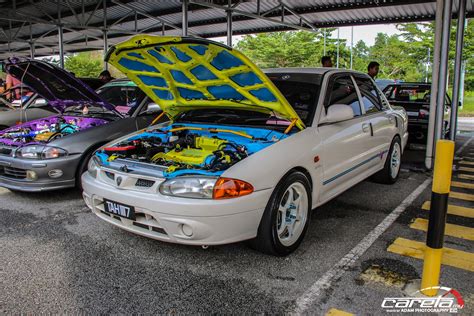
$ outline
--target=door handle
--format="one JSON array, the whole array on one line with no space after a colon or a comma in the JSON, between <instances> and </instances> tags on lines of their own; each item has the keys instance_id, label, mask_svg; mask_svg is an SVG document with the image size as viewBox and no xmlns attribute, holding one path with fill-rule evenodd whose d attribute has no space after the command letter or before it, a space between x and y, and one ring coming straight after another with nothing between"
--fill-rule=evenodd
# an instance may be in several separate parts
<instances>
[{"instance_id":1,"label":"door handle","mask_svg":"<svg viewBox=\"0 0 474 316\"><path fill-rule=\"evenodd\" d=\"M362 125L362 129L364 133L366 133L370 132L370 125L367 123L363 123Z\"/></svg>"}]
</instances>

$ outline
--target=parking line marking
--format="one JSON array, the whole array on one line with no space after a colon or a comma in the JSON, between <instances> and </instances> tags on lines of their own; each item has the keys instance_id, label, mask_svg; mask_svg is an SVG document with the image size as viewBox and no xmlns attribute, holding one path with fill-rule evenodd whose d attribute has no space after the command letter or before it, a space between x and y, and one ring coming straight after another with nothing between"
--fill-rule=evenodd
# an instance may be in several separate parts
<instances>
[{"instance_id":1,"label":"parking line marking","mask_svg":"<svg viewBox=\"0 0 474 316\"><path fill-rule=\"evenodd\" d=\"M349 316L354 315L354 314L337 309L333 308L332 308L324 315L327 316Z\"/></svg>"},{"instance_id":2,"label":"parking line marking","mask_svg":"<svg viewBox=\"0 0 474 316\"><path fill-rule=\"evenodd\" d=\"M474 175L462 174L457 174L457 177L461 179L472 180L474 180Z\"/></svg>"},{"instance_id":3,"label":"parking line marking","mask_svg":"<svg viewBox=\"0 0 474 316\"><path fill-rule=\"evenodd\" d=\"M458 170L461 171L470 172L474 172L474 168L461 166Z\"/></svg>"},{"instance_id":4,"label":"parking line marking","mask_svg":"<svg viewBox=\"0 0 474 316\"><path fill-rule=\"evenodd\" d=\"M474 137L470 137L456 152L456 155L460 154L464 149L464 148L468 146L471 141L472 141Z\"/></svg>"},{"instance_id":5,"label":"parking line marking","mask_svg":"<svg viewBox=\"0 0 474 316\"><path fill-rule=\"evenodd\" d=\"M348 268L352 267L355 263L372 245L393 223L415 200L428 186L431 183L432 179L428 178L421 184L409 195L389 214L350 251L343 257L331 268L306 290L296 301L295 313L300 314L304 314L316 300L321 293L321 292L330 287L332 283L340 278Z\"/></svg>"},{"instance_id":6,"label":"parking line marking","mask_svg":"<svg viewBox=\"0 0 474 316\"><path fill-rule=\"evenodd\" d=\"M451 184L452 187L462 188L469 189L474 189L474 183L460 182L456 181L452 181Z\"/></svg>"},{"instance_id":7,"label":"parking line marking","mask_svg":"<svg viewBox=\"0 0 474 316\"><path fill-rule=\"evenodd\" d=\"M467 161L463 160L459 162L460 164L469 165L474 165L474 162L470 161Z\"/></svg>"},{"instance_id":8,"label":"parking line marking","mask_svg":"<svg viewBox=\"0 0 474 316\"><path fill-rule=\"evenodd\" d=\"M449 198L454 198L469 201L474 201L474 195L465 193L451 191L449 194Z\"/></svg>"},{"instance_id":9,"label":"parking line marking","mask_svg":"<svg viewBox=\"0 0 474 316\"><path fill-rule=\"evenodd\" d=\"M445 230L445 235L463 239L470 240L474 240L474 228L457 225L446 223ZM410 228L425 231L427 231L428 227L428 219L416 218L414 222L410 226Z\"/></svg>"},{"instance_id":10,"label":"parking line marking","mask_svg":"<svg viewBox=\"0 0 474 316\"><path fill-rule=\"evenodd\" d=\"M466 217L470 218L474 218L474 209L465 207L448 204L448 214ZM422 205L422 209L425 210L429 211L430 209L430 201L427 201Z\"/></svg>"},{"instance_id":11,"label":"parking line marking","mask_svg":"<svg viewBox=\"0 0 474 316\"><path fill-rule=\"evenodd\" d=\"M474 272L474 253L470 253L450 248L443 247L443 251L442 264ZM423 242L415 241L399 237L387 248L387 251L398 254L418 259L424 259L424 250L426 246Z\"/></svg>"}]
</instances>

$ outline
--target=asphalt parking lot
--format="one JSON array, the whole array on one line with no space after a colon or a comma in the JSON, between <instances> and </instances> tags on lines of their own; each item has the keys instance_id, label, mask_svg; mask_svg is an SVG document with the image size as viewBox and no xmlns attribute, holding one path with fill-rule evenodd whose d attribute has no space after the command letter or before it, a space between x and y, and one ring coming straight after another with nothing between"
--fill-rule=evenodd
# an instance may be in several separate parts
<instances>
[{"instance_id":1,"label":"asphalt parking lot","mask_svg":"<svg viewBox=\"0 0 474 316\"><path fill-rule=\"evenodd\" d=\"M285 258L272 257L255 252L241 243L205 249L164 243L133 235L97 219L85 206L79 192L72 190L35 194L14 193L0 188L0 277L1 281L0 310L1 314L36 313L199 313L281 313L298 311L321 314L332 308L339 308L355 313L380 313L381 298L399 289L386 285L360 281L360 274L373 263L390 268L407 279L420 277L421 261L387 252L387 248L397 236L406 235L423 241L423 232L413 232L407 227L422 205L430 197L429 174L417 170L421 155L419 151L409 151L406 156L399 182L391 186L365 181L314 212L305 241L295 253ZM328 279L324 279L331 270L409 196L418 189L420 193L405 205L399 218L358 258L351 264L340 268L341 272ZM441 279L453 287L462 289L469 298L473 290L472 273L449 267ZM448 238L447 243L457 243L473 253L471 244ZM460 137L460 146L471 138L471 133ZM460 224L473 225L472 221L459 219ZM473 143L462 150L467 151L474 147ZM322 291L313 291L316 285Z\"/></svg>"}]
</instances>

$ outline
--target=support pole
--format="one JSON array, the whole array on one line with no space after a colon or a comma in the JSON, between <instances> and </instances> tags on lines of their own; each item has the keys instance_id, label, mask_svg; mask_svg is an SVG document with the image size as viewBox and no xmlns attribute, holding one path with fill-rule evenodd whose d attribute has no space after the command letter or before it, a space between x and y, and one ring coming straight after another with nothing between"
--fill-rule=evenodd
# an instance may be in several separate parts
<instances>
[{"instance_id":1,"label":"support pole","mask_svg":"<svg viewBox=\"0 0 474 316\"><path fill-rule=\"evenodd\" d=\"M440 61L440 55L442 34L443 16L443 11L444 3L450 0L437 0L436 4L435 31L434 48L432 70L431 92L430 97L429 122L427 134L427 141L425 159L425 167L432 170L434 142L434 135L436 119L435 112L436 114L436 102L438 90L439 67Z\"/></svg>"},{"instance_id":2,"label":"support pole","mask_svg":"<svg viewBox=\"0 0 474 316\"><path fill-rule=\"evenodd\" d=\"M354 28L355 27L351 26L351 39L350 56L350 68L352 71L353 67L353 32Z\"/></svg>"},{"instance_id":3,"label":"support pole","mask_svg":"<svg viewBox=\"0 0 474 316\"><path fill-rule=\"evenodd\" d=\"M188 0L182 0L182 36L188 36Z\"/></svg>"},{"instance_id":4,"label":"support pole","mask_svg":"<svg viewBox=\"0 0 474 316\"><path fill-rule=\"evenodd\" d=\"M59 64L61 68L64 68L64 48L63 44L64 40L63 35L63 27L64 26L60 25L58 27L58 32L59 50Z\"/></svg>"},{"instance_id":5,"label":"support pole","mask_svg":"<svg viewBox=\"0 0 474 316\"><path fill-rule=\"evenodd\" d=\"M459 5L457 25L455 59L454 72L453 93L451 109L450 118L450 132L449 139L455 141L456 136L459 102L460 84L462 57L465 26L465 22L466 0L460 0Z\"/></svg>"},{"instance_id":6,"label":"support pole","mask_svg":"<svg viewBox=\"0 0 474 316\"><path fill-rule=\"evenodd\" d=\"M340 34L339 32L340 30L341 29L337 28L337 53L336 64L336 68L339 68L339 56L340 36L339 38Z\"/></svg>"},{"instance_id":7,"label":"support pole","mask_svg":"<svg viewBox=\"0 0 474 316\"><path fill-rule=\"evenodd\" d=\"M30 58L33 59L34 59L35 55L35 45L33 41L30 41L29 46L30 44Z\"/></svg>"},{"instance_id":8,"label":"support pole","mask_svg":"<svg viewBox=\"0 0 474 316\"><path fill-rule=\"evenodd\" d=\"M227 45L231 47L232 47L232 15L231 6L232 4L230 0L228 2L229 11L228 9L227 12Z\"/></svg>"},{"instance_id":9,"label":"support pole","mask_svg":"<svg viewBox=\"0 0 474 316\"><path fill-rule=\"evenodd\" d=\"M63 27L61 23L61 12L60 1L58 0L57 4L58 16L58 32L59 52L59 61L60 67L64 69L64 48Z\"/></svg>"},{"instance_id":10,"label":"support pole","mask_svg":"<svg viewBox=\"0 0 474 316\"><path fill-rule=\"evenodd\" d=\"M451 24L452 7L453 5L452 1L445 1L444 5L443 22L443 31L441 47L440 66L438 82L438 87L436 115L435 134L434 145L440 139L444 138L444 112L446 101L447 75L448 76L449 47L450 32Z\"/></svg>"},{"instance_id":11,"label":"support pole","mask_svg":"<svg viewBox=\"0 0 474 316\"><path fill-rule=\"evenodd\" d=\"M103 0L103 42L104 70L108 70L108 64L105 60L105 57L107 53L108 49L108 40L107 21L107 0Z\"/></svg>"},{"instance_id":12,"label":"support pole","mask_svg":"<svg viewBox=\"0 0 474 316\"><path fill-rule=\"evenodd\" d=\"M445 140L440 140L437 142L433 180L431 202L425 252L421 285L421 289L422 293L428 296L435 296L437 293L437 288L439 284L444 237L449 193L450 191L454 150L455 145L453 141Z\"/></svg>"},{"instance_id":13,"label":"support pole","mask_svg":"<svg viewBox=\"0 0 474 316\"><path fill-rule=\"evenodd\" d=\"M323 56L326 56L326 32L327 34L326 29L324 29L323 34L324 35L323 40Z\"/></svg>"}]
</instances>

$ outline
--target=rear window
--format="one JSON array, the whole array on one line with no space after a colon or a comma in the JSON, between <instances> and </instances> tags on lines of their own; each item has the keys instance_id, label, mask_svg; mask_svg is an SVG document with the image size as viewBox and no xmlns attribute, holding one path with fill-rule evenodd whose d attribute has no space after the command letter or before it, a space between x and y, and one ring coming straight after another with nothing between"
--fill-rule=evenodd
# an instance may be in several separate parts
<instances>
[{"instance_id":1,"label":"rear window","mask_svg":"<svg viewBox=\"0 0 474 316\"><path fill-rule=\"evenodd\" d=\"M296 112L301 119L307 126L311 125L320 91L322 78L322 75L315 74L287 73L278 74L272 73L267 74L267 75L284 96Z\"/></svg>"},{"instance_id":2,"label":"rear window","mask_svg":"<svg viewBox=\"0 0 474 316\"><path fill-rule=\"evenodd\" d=\"M418 102L429 103L430 99L430 86L409 86L405 87L399 86L394 86L386 90L386 96L389 101L406 102Z\"/></svg>"}]
</instances>

